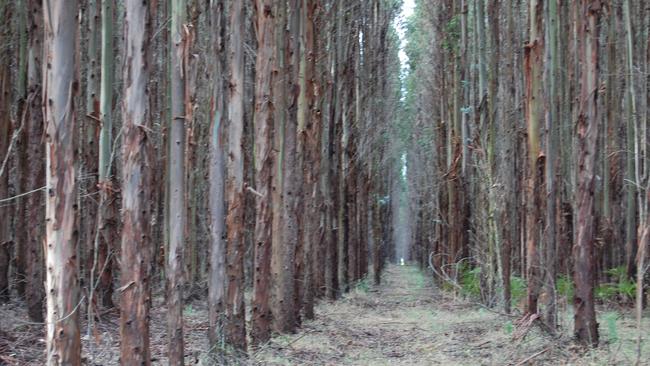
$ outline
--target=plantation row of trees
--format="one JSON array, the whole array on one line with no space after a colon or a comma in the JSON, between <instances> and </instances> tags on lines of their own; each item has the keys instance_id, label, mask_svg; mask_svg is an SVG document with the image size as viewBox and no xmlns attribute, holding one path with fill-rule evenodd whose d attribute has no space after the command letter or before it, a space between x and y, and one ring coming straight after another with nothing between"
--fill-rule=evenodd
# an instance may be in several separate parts
<instances>
[{"instance_id":1,"label":"plantation row of trees","mask_svg":"<svg viewBox=\"0 0 650 366\"><path fill-rule=\"evenodd\" d=\"M393 0L169 0L153 1L65 0L1 0L0 13L9 22L0 35L0 264L0 301L25 301L31 322L43 322L47 330L47 365L81 364L81 318L86 317L89 342L101 308L120 307L121 365L150 364L149 318L153 288L165 287L169 365L184 364L183 305L187 298L208 292L210 349L218 360L233 350L243 351L267 341L272 332L293 332L304 318L313 318L316 298L335 299L368 274L369 266L378 283L385 258L392 254L390 191L398 176L397 144L390 138L400 99L399 42L393 20L401 3ZM252 291L250 304L243 294Z\"/></svg>"},{"instance_id":2,"label":"plantation row of trees","mask_svg":"<svg viewBox=\"0 0 650 366\"><path fill-rule=\"evenodd\" d=\"M431 266L439 278L456 285L471 270L480 284L476 293L485 304L511 311L513 280L524 278L527 288L525 314L541 315L548 328L555 331L558 320L558 283L565 289L573 285L574 334L581 343L598 344L598 331L594 293L606 283L617 281L632 284L640 324L644 282L647 287L648 205L648 126L650 114L650 6L643 0L521 1L472 0L417 1L415 13L408 21L406 54L410 57L405 84L404 118L400 122L409 174L405 188L410 214L414 221L412 257L424 266Z\"/></svg>"}]
</instances>

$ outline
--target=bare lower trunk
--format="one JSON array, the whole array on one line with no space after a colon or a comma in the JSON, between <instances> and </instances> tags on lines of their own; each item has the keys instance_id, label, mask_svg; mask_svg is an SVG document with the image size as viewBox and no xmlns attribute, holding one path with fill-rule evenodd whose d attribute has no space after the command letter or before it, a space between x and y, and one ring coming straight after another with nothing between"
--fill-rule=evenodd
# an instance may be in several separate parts
<instances>
[{"instance_id":1,"label":"bare lower trunk","mask_svg":"<svg viewBox=\"0 0 650 366\"><path fill-rule=\"evenodd\" d=\"M0 165L8 158L4 155L10 153L9 149L9 145L12 132L12 125L10 108L11 100L11 89L9 65L9 60L4 51L0 63ZM0 303L9 301L9 279L10 250L11 241L10 220L5 219L10 217L10 206L4 205L0 210L0 217L4 218L0 224ZM9 174L5 167L0 178L0 197L5 198L9 196ZM10 15L9 10L9 1L3 1L0 5L0 13L4 16ZM25 263L23 263L19 272L24 272ZM21 254L22 261L25 262L25 254ZM6 42L8 37L3 36L2 40ZM25 243L20 243L20 246L24 247Z\"/></svg>"},{"instance_id":2,"label":"bare lower trunk","mask_svg":"<svg viewBox=\"0 0 650 366\"><path fill-rule=\"evenodd\" d=\"M42 28L42 0L30 0L28 6L28 17L30 26L29 43L27 106L24 130L26 134L28 163L26 184L22 187L26 191L32 191L45 185L45 151L42 144L43 128L43 123L41 86ZM43 312L42 307L45 296L43 285L43 250L44 220L42 207L45 196L43 191L29 195L26 199L26 220L30 223L27 229L26 274L26 288L25 295L30 319L39 322L43 321Z\"/></svg>"},{"instance_id":3,"label":"bare lower trunk","mask_svg":"<svg viewBox=\"0 0 650 366\"><path fill-rule=\"evenodd\" d=\"M315 34L315 19L320 3L315 0L303 0L302 4L303 8L301 32L304 38L303 43L305 48L303 52L304 67L305 107L306 119L305 133L301 135L304 140L303 145L305 149L303 169L303 179L305 186L303 192L303 202L305 206L306 216L304 220L303 238L305 258L304 293L302 298L305 318L314 319L314 299L317 292L317 282L316 277L317 269L321 264L321 258L317 255L320 242L320 207L321 197L319 189L319 178L321 163L320 159L322 123L318 101L320 97L320 89L316 73L317 44Z\"/></svg>"},{"instance_id":4,"label":"bare lower trunk","mask_svg":"<svg viewBox=\"0 0 650 366\"><path fill-rule=\"evenodd\" d=\"M43 91L44 113L46 124L46 181L47 189L46 212L46 254L47 332L47 365L80 365L79 296L79 284L77 276L76 239L75 229L76 203L76 182L74 136L76 117L74 108L76 61L76 42L78 23L78 5L76 0L61 2L44 0L44 26L45 30L43 67L44 73L44 87Z\"/></svg>"},{"instance_id":5,"label":"bare lower trunk","mask_svg":"<svg viewBox=\"0 0 650 366\"><path fill-rule=\"evenodd\" d=\"M95 242L94 255L91 272L91 294L94 294L95 281L97 281L97 287L103 306L113 307L112 296L112 270L111 247L116 238L114 191L113 180L111 175L113 138L112 133L113 125L112 120L114 72L113 35L114 7L111 0L102 0L101 17L102 21L101 38L102 49L101 62L100 103L99 109L100 113L101 127L99 138L99 172L100 204L98 209L97 226L98 234L93 238ZM94 297L90 303L95 304Z\"/></svg>"},{"instance_id":6,"label":"bare lower trunk","mask_svg":"<svg viewBox=\"0 0 650 366\"><path fill-rule=\"evenodd\" d=\"M244 174L244 94L244 57L243 53L244 21L244 15L243 2L233 1L229 10L228 71L229 84L228 91L228 153L226 162L227 174L225 191L226 201L228 206L226 220L227 239L226 254L226 322L225 333L228 344L239 350L246 351L246 340L244 294L244 218L245 209L244 204L245 199Z\"/></svg>"},{"instance_id":7,"label":"bare lower trunk","mask_svg":"<svg viewBox=\"0 0 650 366\"><path fill-rule=\"evenodd\" d=\"M267 341L270 337L271 312L269 301L271 280L271 258L273 213L272 209L273 143L274 124L272 107L273 91L273 69L275 65L275 56L276 52L274 40L275 20L275 12L276 8L272 0L256 0L256 7L257 13L258 45L256 67L255 106L255 185L258 194L256 198L256 215L254 249L253 296L251 337L253 343L257 345Z\"/></svg>"},{"instance_id":8,"label":"bare lower trunk","mask_svg":"<svg viewBox=\"0 0 650 366\"><path fill-rule=\"evenodd\" d=\"M150 34L150 23L147 4L136 0L126 1L124 33L125 46L124 93L123 113L124 135L122 150L123 160L122 219L121 267L120 330L121 341L120 362L124 365L149 365L151 360L149 342L150 275L151 253L150 202L151 194L151 151L147 132L150 128L149 98L147 94L147 85L149 81L149 60L148 38Z\"/></svg>"},{"instance_id":9,"label":"bare lower trunk","mask_svg":"<svg viewBox=\"0 0 650 366\"><path fill-rule=\"evenodd\" d=\"M296 253L299 235L299 219L297 210L301 193L299 169L299 160L297 156L298 106L298 97L299 87L298 83L299 51L299 0L292 0L289 5L285 38L289 40L284 50L285 59L286 109L284 124L284 138L282 162L282 223L281 227L283 238L280 244L281 260L283 266L278 285L279 292L280 312L274 315L274 329L281 332L293 332L297 324L295 276L297 258Z\"/></svg>"},{"instance_id":10,"label":"bare lower trunk","mask_svg":"<svg viewBox=\"0 0 650 366\"><path fill-rule=\"evenodd\" d=\"M209 190L210 234L210 249L208 285L209 323L208 336L212 350L223 342L224 309L225 301L225 260L226 252L224 236L225 232L224 178L225 173L223 132L224 124L224 86L222 80L223 30L224 10L222 0L212 4L212 45L214 49L214 57L211 80L213 90L211 101L210 121L209 172L210 181Z\"/></svg>"},{"instance_id":11,"label":"bare lower trunk","mask_svg":"<svg viewBox=\"0 0 650 366\"><path fill-rule=\"evenodd\" d=\"M184 363L182 303L184 250L184 240L186 219L184 154L185 148L185 85L184 52L186 52L184 30L186 19L186 0L172 0L171 7L171 33L172 49L170 53L171 81L171 116L169 140L169 206L168 216L169 248L167 255L167 304L168 312L167 316L168 326L167 330L169 359L170 364L180 365Z\"/></svg>"},{"instance_id":12,"label":"bare lower trunk","mask_svg":"<svg viewBox=\"0 0 650 366\"><path fill-rule=\"evenodd\" d=\"M526 109L528 140L528 172L526 192L526 269L528 285L527 313L532 314L538 313L538 298L541 292L542 278L540 262L541 233L543 226L543 201L545 165L545 156L540 147L540 126L543 119L543 102L544 98L542 84L544 42L542 25L543 13L543 5L541 1L532 1L529 8L530 20L530 38L526 48L526 55L524 69L526 80Z\"/></svg>"},{"instance_id":13,"label":"bare lower trunk","mask_svg":"<svg viewBox=\"0 0 650 366\"><path fill-rule=\"evenodd\" d=\"M582 61L580 104L580 110L576 126L577 138L577 188L576 192L577 224L577 237L573 252L575 266L574 273L575 288L574 305L575 310L574 321L574 334L577 341L586 344L597 345L599 340L594 301L594 183L596 147L598 135L597 105L598 89L598 27L601 10L601 0L581 0L580 35L581 40L579 56Z\"/></svg>"}]
</instances>

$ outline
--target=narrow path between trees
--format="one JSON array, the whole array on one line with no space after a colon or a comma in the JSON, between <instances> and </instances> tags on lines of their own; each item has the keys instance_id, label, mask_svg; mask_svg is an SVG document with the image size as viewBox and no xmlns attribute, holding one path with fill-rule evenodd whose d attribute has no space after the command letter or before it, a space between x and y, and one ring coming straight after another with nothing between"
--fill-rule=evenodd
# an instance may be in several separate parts
<instances>
[{"instance_id":1,"label":"narrow path between trees","mask_svg":"<svg viewBox=\"0 0 650 366\"><path fill-rule=\"evenodd\" d=\"M323 301L316 307L316 319L304 323L297 334L277 336L248 357L236 360L232 364L255 365L497 365L633 365L636 353L634 316L629 311L599 310L601 341L599 348L583 350L574 346L571 340L572 318L570 307L563 306L560 312L561 337L553 338L536 326L524 327L517 324L522 315L506 316L467 302L432 286L432 281L416 267L388 265L383 275L381 287L360 283L341 299L334 302ZM16 302L0 307L3 316L0 320L0 365L42 365L44 358L43 325L29 325L23 321L27 318L23 304ZM85 363L96 365L119 365L119 359L118 315L114 310L103 315L96 332L91 336L98 344L91 348L88 337L82 337ZM215 365L206 352L207 308L204 299L196 299L185 306L186 365ZM164 298L159 294L154 296L151 327L153 365L167 365ZM647 359L641 365L650 365ZM650 322L643 328L650 329Z\"/></svg>"},{"instance_id":2,"label":"narrow path between trees","mask_svg":"<svg viewBox=\"0 0 650 366\"><path fill-rule=\"evenodd\" d=\"M392 266L387 268L383 276L383 284L377 287L363 283L359 285L340 301L322 304L318 307L316 320L305 323L299 333L287 336L278 336L253 356L253 362L262 365L550 365L588 365L603 365L615 360L622 361L620 352L610 348L584 352L575 349L568 338L553 339L534 326L529 328L525 337L517 337L517 317L508 317L459 300L430 286L431 280L423 275L415 266Z\"/></svg>"}]
</instances>

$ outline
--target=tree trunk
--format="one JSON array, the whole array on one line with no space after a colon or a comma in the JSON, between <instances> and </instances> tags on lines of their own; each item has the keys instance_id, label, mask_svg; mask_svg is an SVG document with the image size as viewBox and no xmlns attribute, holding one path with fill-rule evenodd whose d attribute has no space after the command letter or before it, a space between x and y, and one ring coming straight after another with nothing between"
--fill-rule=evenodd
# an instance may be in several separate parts
<instances>
[{"instance_id":1,"label":"tree trunk","mask_svg":"<svg viewBox=\"0 0 650 366\"><path fill-rule=\"evenodd\" d=\"M270 338L270 328L271 316L269 298L269 294L271 283L271 258L273 215L272 206L273 146L274 123L273 116L273 82L275 74L275 59L276 51L274 31L275 27L275 14L278 4L272 0L256 0L257 22L257 39L258 43L256 67L255 98L255 183L258 194L256 198L256 216L254 257L252 322L251 337L252 341L256 346L265 342Z\"/></svg>"},{"instance_id":2,"label":"tree trunk","mask_svg":"<svg viewBox=\"0 0 650 366\"><path fill-rule=\"evenodd\" d=\"M169 184L169 210L168 214L169 244L167 270L167 292L168 348L169 364L180 365L184 364L183 321L182 317L183 301L184 239L186 222L185 181L184 153L185 149L185 114L185 84L184 55L186 51L186 43L184 27L186 20L186 0L171 0L171 49L170 53L171 83L171 115L169 139L169 164L168 168Z\"/></svg>"},{"instance_id":3,"label":"tree trunk","mask_svg":"<svg viewBox=\"0 0 650 366\"><path fill-rule=\"evenodd\" d=\"M17 74L13 82L16 86L17 98L13 98L17 101L16 116L13 123L13 128L20 132L27 127L27 45L28 32L27 23L28 12L26 0L14 1L16 14L12 15L12 9L8 6L4 7L2 15L8 19L16 16L15 27L6 27L3 32L4 42L10 45L12 34L14 34L18 44L14 48L17 53L16 61L17 65ZM13 212L7 212L8 215L12 215L14 219L12 224L14 228L15 268L15 276L20 279L15 285L19 295L25 297L28 278L27 274L29 243L27 237L28 225L26 224L27 206L26 200L18 198ZM16 191L25 192L29 172L27 167L29 159L27 150L28 146L27 133L17 133L15 160L15 180L17 184ZM11 57L10 51L12 47L6 47L6 57Z\"/></svg>"},{"instance_id":4,"label":"tree trunk","mask_svg":"<svg viewBox=\"0 0 650 366\"><path fill-rule=\"evenodd\" d=\"M209 322L209 338L211 349L216 349L223 341L224 334L223 330L225 302L225 268L226 244L224 239L225 231L224 177L225 172L224 159L224 101L223 66L223 46L225 15L223 1L211 2L211 22L212 44L214 50L210 81L212 85L212 91L210 111L209 178L209 190L210 234L210 250L208 285Z\"/></svg>"},{"instance_id":5,"label":"tree trunk","mask_svg":"<svg viewBox=\"0 0 650 366\"><path fill-rule=\"evenodd\" d=\"M335 299L338 291L337 254L335 236L334 206L335 198L334 179L335 163L334 159L335 153L334 145L335 141L335 99L334 76L332 72L336 66L336 58L333 52L328 52L325 60L323 80L325 85L323 109L324 113L322 149L323 165L321 176L321 190L325 204L323 215L324 231L325 262L324 275L325 295L330 299ZM328 30L325 49L332 49L334 41L334 32ZM331 15L326 18L329 30L332 25Z\"/></svg>"},{"instance_id":6,"label":"tree trunk","mask_svg":"<svg viewBox=\"0 0 650 366\"><path fill-rule=\"evenodd\" d=\"M12 131L12 125L10 107L11 103L12 87L10 81L10 60L8 55L2 55L2 59L0 62L0 164L7 160L8 156L4 155L10 153L9 148ZM11 221L6 219L11 216L10 206L0 207L0 216L5 218L0 224L0 303L9 301L9 276L10 256L11 234L10 227ZM8 167L3 168L0 177L0 197L5 198L9 196L9 176ZM4 0L0 5L0 13L4 16L10 15L9 1ZM2 39L6 42L8 37L3 34ZM19 272L24 272L25 263ZM24 247L24 242L19 244Z\"/></svg>"},{"instance_id":7,"label":"tree trunk","mask_svg":"<svg viewBox=\"0 0 650 366\"><path fill-rule=\"evenodd\" d=\"M297 137L298 131L299 57L300 51L299 36L300 0L291 0L288 9L286 35L288 42L284 52L285 57L286 109L284 124L284 140L282 162L282 233L283 237L280 246L283 268L278 285L280 290L279 297L282 304L278 314L274 314L275 330L285 333L294 332L299 320L298 314L300 305L296 302L295 265L298 261L297 250L299 234L299 218L298 207L301 196L301 187Z\"/></svg>"},{"instance_id":8,"label":"tree trunk","mask_svg":"<svg viewBox=\"0 0 650 366\"><path fill-rule=\"evenodd\" d=\"M28 163L26 167L27 177L23 189L28 192L45 186L45 151L42 143L43 133L42 84L42 63L43 21L42 0L28 0L28 19L29 25L28 48L26 117L24 121L28 126L23 127L26 134ZM39 192L29 195L26 199L26 219L29 224L27 230L26 271L26 289L25 294L30 320L38 322L43 322L43 311L42 307L45 296L43 285L43 257L44 216L42 210L45 196L43 192Z\"/></svg>"},{"instance_id":9,"label":"tree trunk","mask_svg":"<svg viewBox=\"0 0 650 366\"><path fill-rule=\"evenodd\" d=\"M149 365L151 360L149 342L150 275L151 255L150 201L151 197L151 151L148 134L151 125L150 121L149 98L147 94L147 86L149 82L149 48L150 24L148 4L140 1L128 0L126 6L124 31L125 49L125 57L123 107L124 138L122 148L123 164L122 215L121 272L120 329L121 344L119 361L124 365Z\"/></svg>"},{"instance_id":10,"label":"tree trunk","mask_svg":"<svg viewBox=\"0 0 650 366\"><path fill-rule=\"evenodd\" d=\"M243 2L233 1L229 10L228 68L228 151L226 163L227 175L225 190L226 201L228 206L226 220L227 239L226 250L226 321L225 332L227 343L238 350L246 351L245 307L244 302L244 214L245 210L244 203L245 198L244 171L244 58L243 50L244 34L244 13Z\"/></svg>"},{"instance_id":11,"label":"tree trunk","mask_svg":"<svg viewBox=\"0 0 650 366\"><path fill-rule=\"evenodd\" d=\"M98 275L98 288L102 303L105 307L112 307L112 262L109 257L110 246L116 239L114 216L114 202L111 169L113 165L112 158L112 146L113 142L112 133L113 124L112 119L114 71L113 40L114 5L111 0L102 0L101 17L102 21L101 38L101 70L100 93L100 106L99 106L101 126L99 137L99 172L100 202L98 213L97 232L95 238L94 259L92 265L90 286L92 293L95 286L94 276ZM91 304L95 304L95 299L91 299Z\"/></svg>"},{"instance_id":12,"label":"tree trunk","mask_svg":"<svg viewBox=\"0 0 650 366\"><path fill-rule=\"evenodd\" d=\"M532 314L537 313L537 304L542 281L538 248L541 240L540 234L543 228L542 209L543 186L545 157L540 147L540 122L543 118L542 112L544 98L542 86L542 77L544 48L542 22L543 16L543 2L538 0L530 2L530 37L529 42L526 46L525 72L526 80L526 100L528 143L528 162L526 226L526 240L527 244L526 269L528 284L528 292L527 313Z\"/></svg>"},{"instance_id":13,"label":"tree trunk","mask_svg":"<svg viewBox=\"0 0 650 366\"><path fill-rule=\"evenodd\" d=\"M46 184L48 188L46 203L46 238L47 348L47 364L52 366L57 365L81 365L81 358L79 320L79 284L77 276L76 238L75 227L77 185L76 180L74 136L76 118L74 104L74 100L77 90L75 78L76 71L76 40L78 24L78 5L76 0L60 1L44 0L44 27L45 31L44 44L44 87L43 91L44 113L46 124Z\"/></svg>"},{"instance_id":14,"label":"tree trunk","mask_svg":"<svg viewBox=\"0 0 650 366\"><path fill-rule=\"evenodd\" d=\"M546 126L546 149L547 153L545 177L546 183L546 223L544 243L544 261L546 270L544 284L546 299L545 323L554 331L557 324L556 293L555 283L557 272L557 252L556 248L557 238L556 232L557 204L557 191L555 179L558 142L558 130L557 125L560 101L558 97L557 76L559 67L558 60L558 30L559 24L557 2L551 1L547 3L546 28L546 41L545 56L546 62L544 71L545 87L548 92L548 98L545 98Z\"/></svg>"},{"instance_id":15,"label":"tree trunk","mask_svg":"<svg viewBox=\"0 0 650 366\"><path fill-rule=\"evenodd\" d=\"M595 238L594 227L594 183L596 148L598 133L597 106L598 88L598 29L602 5L600 0L581 0L581 6L579 36L581 40L579 50L582 65L581 78L580 107L576 128L577 136L577 181L576 200L577 216L576 220L577 237L573 252L575 266L574 273L575 288L574 305L575 312L574 319L574 334L578 342L596 346L598 342L598 327L594 304L594 242Z\"/></svg>"},{"instance_id":16,"label":"tree trunk","mask_svg":"<svg viewBox=\"0 0 650 366\"><path fill-rule=\"evenodd\" d=\"M637 214L640 208L637 204L636 198L639 187L635 186L632 182L637 182L637 173L639 169L636 158L638 152L635 135L637 120L634 79L634 50L630 4L630 0L623 0L623 12L625 32L625 47L626 51L625 64L625 76L626 89L624 101L626 120L627 156L626 165L626 252L626 260L627 276L632 279L637 271L635 258L637 251Z\"/></svg>"},{"instance_id":17,"label":"tree trunk","mask_svg":"<svg viewBox=\"0 0 650 366\"><path fill-rule=\"evenodd\" d=\"M305 318L314 319L314 299L318 291L318 269L322 264L322 258L318 255L321 242L321 196L319 188L319 182L321 167L321 136L322 126L319 101L320 95L320 86L316 71L318 48L315 32L316 13L320 7L319 0L303 0L302 4L304 13L302 17L304 26L302 32L304 39L304 47L303 58L305 65L304 82L305 92L306 123L305 132L300 136L304 139L305 155L306 161L303 165L303 180L305 184L303 192L303 200L307 206L306 211L307 215L303 232L305 259L306 266L304 279L305 287L303 302Z\"/></svg>"},{"instance_id":18,"label":"tree trunk","mask_svg":"<svg viewBox=\"0 0 650 366\"><path fill-rule=\"evenodd\" d=\"M81 258L84 270L83 275L84 283L90 284L90 272L93 267L98 219L97 214L99 208L94 194L99 191L98 178L98 166L99 162L98 147L100 124L100 76L101 34L100 30L101 0L89 0L87 6L87 30L88 34L87 45L86 88L86 103L85 108L86 114L83 137L85 141L81 145L81 164L82 174L87 178L80 182L80 190L85 191L94 198L82 201L80 222L82 231L81 240L85 256Z\"/></svg>"}]
</instances>

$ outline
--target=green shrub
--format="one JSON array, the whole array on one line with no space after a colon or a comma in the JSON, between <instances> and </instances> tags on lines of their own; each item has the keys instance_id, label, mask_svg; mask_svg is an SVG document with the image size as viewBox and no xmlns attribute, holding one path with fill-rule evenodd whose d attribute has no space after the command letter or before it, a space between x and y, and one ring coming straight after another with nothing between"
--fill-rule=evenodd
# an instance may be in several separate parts
<instances>
[{"instance_id":1,"label":"green shrub","mask_svg":"<svg viewBox=\"0 0 650 366\"><path fill-rule=\"evenodd\" d=\"M527 286L526 282L523 278L516 276L511 276L510 280L511 294L511 303L516 304L526 295L527 291Z\"/></svg>"},{"instance_id":2,"label":"green shrub","mask_svg":"<svg viewBox=\"0 0 650 366\"><path fill-rule=\"evenodd\" d=\"M636 284L634 281L627 279L619 281L617 286L617 290L618 294L622 299L627 300L634 300L636 293Z\"/></svg>"},{"instance_id":3,"label":"green shrub","mask_svg":"<svg viewBox=\"0 0 650 366\"><path fill-rule=\"evenodd\" d=\"M557 292L559 296L566 298L568 300L572 300L574 295L574 285L572 280L569 276L565 275L560 275L556 281Z\"/></svg>"},{"instance_id":4,"label":"green shrub","mask_svg":"<svg viewBox=\"0 0 650 366\"><path fill-rule=\"evenodd\" d=\"M605 273L612 277L616 282L620 282L626 279L627 275L627 271L625 267L626 266L619 266L606 270Z\"/></svg>"},{"instance_id":5,"label":"green shrub","mask_svg":"<svg viewBox=\"0 0 650 366\"><path fill-rule=\"evenodd\" d=\"M618 291L617 290L617 285L613 284L601 284L596 287L595 291L595 295L596 299L604 302L613 300L617 295Z\"/></svg>"},{"instance_id":6,"label":"green shrub","mask_svg":"<svg viewBox=\"0 0 650 366\"><path fill-rule=\"evenodd\" d=\"M481 293L480 278L481 271L480 267L470 268L470 266L468 265L463 264L459 266L459 275L460 283L462 290L463 294L473 297L479 297Z\"/></svg>"},{"instance_id":7,"label":"green shrub","mask_svg":"<svg viewBox=\"0 0 650 366\"><path fill-rule=\"evenodd\" d=\"M448 292L453 292L456 288L453 284L453 283L449 281L446 281L442 283L442 287L443 291Z\"/></svg>"},{"instance_id":8,"label":"green shrub","mask_svg":"<svg viewBox=\"0 0 650 366\"><path fill-rule=\"evenodd\" d=\"M632 280L628 279L626 269L624 266L618 266L610 269L604 272L613 278L615 282L598 285L595 290L595 297L599 300L604 302L617 300L626 302L634 299L636 294L636 283Z\"/></svg>"},{"instance_id":9,"label":"green shrub","mask_svg":"<svg viewBox=\"0 0 650 366\"><path fill-rule=\"evenodd\" d=\"M368 293L369 289L368 277L365 277L364 278L358 281L355 286L356 291L364 293Z\"/></svg>"}]
</instances>

